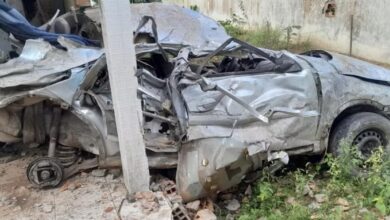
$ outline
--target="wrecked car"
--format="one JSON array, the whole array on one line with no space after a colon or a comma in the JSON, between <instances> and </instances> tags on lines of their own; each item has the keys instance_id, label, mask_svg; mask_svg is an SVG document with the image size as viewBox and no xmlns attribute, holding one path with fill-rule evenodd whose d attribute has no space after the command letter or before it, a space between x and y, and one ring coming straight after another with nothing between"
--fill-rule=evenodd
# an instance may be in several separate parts
<instances>
[{"instance_id":1,"label":"wrecked car","mask_svg":"<svg viewBox=\"0 0 390 220\"><path fill-rule=\"evenodd\" d=\"M341 141L346 140L367 157L378 146L385 146L387 151L390 132L389 114L390 70L339 54L317 50L301 54L257 48L242 41L230 38L218 23L194 11L173 5L153 3L146 5L134 5L130 8L135 17L130 26L134 28L137 59L138 94L143 110L143 132L150 169L176 169L176 182L178 191L186 202L225 190L241 182L249 172L268 167L277 170L289 162L289 157L297 155L322 155L328 152L338 154ZM27 175L31 183L40 187L57 186L65 178L81 170L98 166L103 167L120 166L119 149L108 74L103 50L78 44L65 37L60 37L57 41L61 47L55 47L43 39L27 40L19 57L0 65L0 141L9 145L48 146L48 156L33 161L27 169ZM98 10L84 13L96 15L90 19L99 22Z\"/></svg>"}]
</instances>

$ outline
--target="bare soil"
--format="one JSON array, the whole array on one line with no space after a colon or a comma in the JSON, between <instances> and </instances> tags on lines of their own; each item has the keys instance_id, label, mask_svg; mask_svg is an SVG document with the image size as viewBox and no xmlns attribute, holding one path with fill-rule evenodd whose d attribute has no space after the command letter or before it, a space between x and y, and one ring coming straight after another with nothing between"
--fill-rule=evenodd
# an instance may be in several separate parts
<instances>
[{"instance_id":1,"label":"bare soil","mask_svg":"<svg viewBox=\"0 0 390 220\"><path fill-rule=\"evenodd\" d=\"M0 219L37 219L41 220L52 219L58 220L63 219L119 219L118 214L119 206L126 195L126 191L121 177L115 179L111 173L104 177L96 177L91 175L91 173L81 173L67 180L59 188L45 190L32 188L28 181L25 173L29 162L33 160L35 156L25 156L25 157L0 165Z\"/></svg>"}]
</instances>

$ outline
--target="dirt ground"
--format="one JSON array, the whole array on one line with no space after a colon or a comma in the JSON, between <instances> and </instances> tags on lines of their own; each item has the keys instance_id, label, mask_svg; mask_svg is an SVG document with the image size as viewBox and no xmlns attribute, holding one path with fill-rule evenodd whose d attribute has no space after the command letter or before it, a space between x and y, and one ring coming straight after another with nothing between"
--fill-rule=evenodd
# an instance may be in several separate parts
<instances>
[{"instance_id":1,"label":"dirt ground","mask_svg":"<svg viewBox=\"0 0 390 220\"><path fill-rule=\"evenodd\" d=\"M114 174L110 173L103 177L100 177L92 172L79 174L67 180L59 187L54 189L42 190L32 188L26 177L26 166L34 159L33 155L24 157L7 163L0 164L0 219L15 219L19 220L28 219L50 220L81 219L119 219L118 212L120 205L126 194L126 190L122 181L122 176L115 178Z\"/></svg>"}]
</instances>

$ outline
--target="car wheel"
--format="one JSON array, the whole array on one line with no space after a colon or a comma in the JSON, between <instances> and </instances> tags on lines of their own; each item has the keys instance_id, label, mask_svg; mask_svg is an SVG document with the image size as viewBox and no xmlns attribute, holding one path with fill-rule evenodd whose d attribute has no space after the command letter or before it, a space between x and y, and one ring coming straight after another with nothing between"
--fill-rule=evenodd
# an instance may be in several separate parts
<instances>
[{"instance_id":1,"label":"car wheel","mask_svg":"<svg viewBox=\"0 0 390 220\"><path fill-rule=\"evenodd\" d=\"M364 160L371 156L372 152L382 146L384 147L384 150L389 151L390 131L390 120L383 116L375 113L369 112L361 112L349 116L341 121L335 128L332 133L330 137L329 146L329 152L336 156L340 155L340 146L343 140L349 146L355 146L359 152L360 152Z\"/></svg>"}]
</instances>

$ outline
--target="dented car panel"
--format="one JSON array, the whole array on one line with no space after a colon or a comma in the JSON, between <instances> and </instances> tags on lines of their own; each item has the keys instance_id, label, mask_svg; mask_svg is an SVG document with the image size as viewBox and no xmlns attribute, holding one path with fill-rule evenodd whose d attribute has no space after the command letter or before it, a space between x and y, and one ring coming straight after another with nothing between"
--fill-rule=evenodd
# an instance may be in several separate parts
<instances>
[{"instance_id":1,"label":"dented car panel","mask_svg":"<svg viewBox=\"0 0 390 220\"><path fill-rule=\"evenodd\" d=\"M333 63L321 58L305 56L299 56L299 58L304 60L312 66L319 79L319 86L321 94L319 98L321 105L321 115L319 125L318 137L323 143L321 144L325 149L328 145L328 141L331 128L336 118L345 111L352 108L371 108L371 111L376 111L384 115L388 114L388 107L390 103L390 97L388 93L389 86L386 77L390 75L390 71L381 67L362 61L352 58L345 57L341 55L343 59L339 61L339 55L332 54ZM369 70L363 69L348 74L344 74L344 66L354 66L357 62L361 66L370 67ZM379 73L375 75L369 73ZM339 65L334 64L339 63Z\"/></svg>"},{"instance_id":2,"label":"dented car panel","mask_svg":"<svg viewBox=\"0 0 390 220\"><path fill-rule=\"evenodd\" d=\"M307 153L313 153L321 151L316 135L319 118L319 109L317 89L312 68L302 61L301 71L290 73L263 72L259 73L230 73L223 76L207 77L208 83L217 85L225 91L229 91L230 96L220 91L209 91L203 88L201 84L191 83L189 78L183 77L178 84L189 85L180 91L187 111L186 138L179 153L179 165L177 175L177 183L184 200L189 200L227 189L239 183L249 171L258 169L267 161L272 159L271 152L289 152L293 155L295 149L298 154ZM260 118L250 113L252 108L266 119ZM182 71L190 71L187 67L182 67ZM286 56L293 56L287 52ZM186 66L187 62L180 64Z\"/></svg>"}]
</instances>

